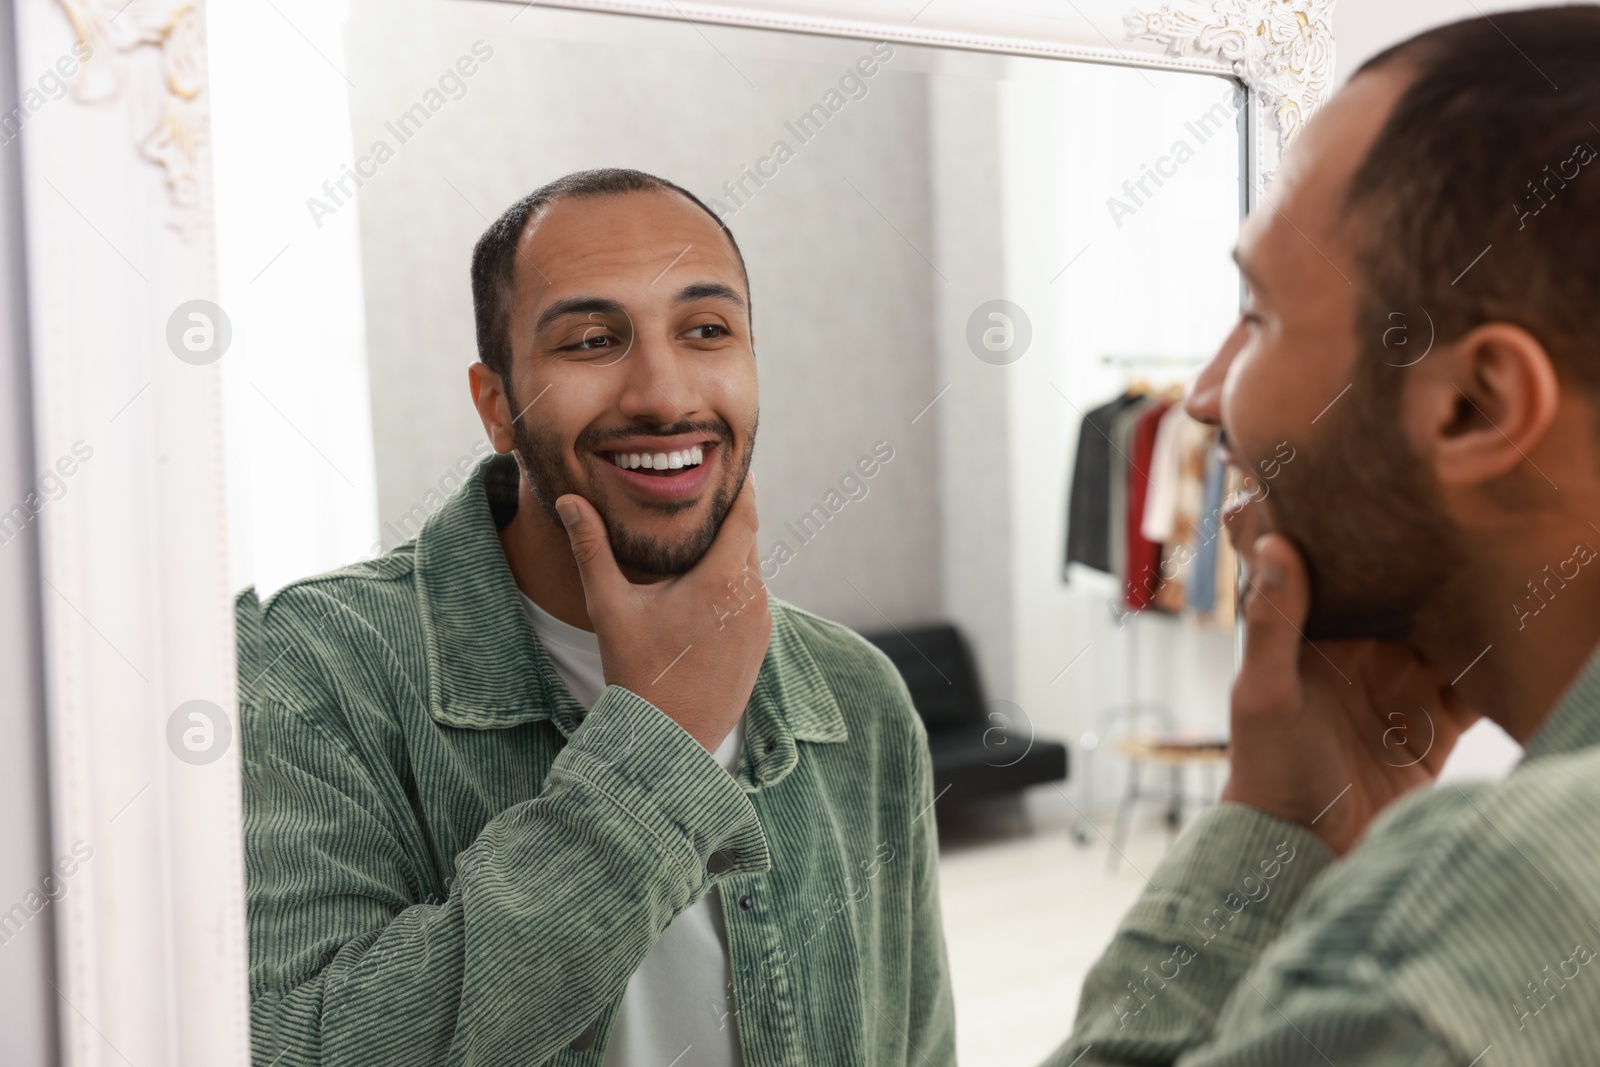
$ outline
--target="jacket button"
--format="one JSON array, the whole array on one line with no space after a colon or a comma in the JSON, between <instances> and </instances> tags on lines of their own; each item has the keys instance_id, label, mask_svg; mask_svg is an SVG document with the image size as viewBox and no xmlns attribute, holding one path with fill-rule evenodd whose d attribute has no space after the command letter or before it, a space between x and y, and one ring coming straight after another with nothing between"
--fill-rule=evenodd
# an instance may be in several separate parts
<instances>
[{"instance_id":1,"label":"jacket button","mask_svg":"<svg viewBox=\"0 0 1600 1067\"><path fill-rule=\"evenodd\" d=\"M596 1025L592 1023L568 1044L571 1051L585 1051L593 1047L597 1043L598 1033Z\"/></svg>"},{"instance_id":2,"label":"jacket button","mask_svg":"<svg viewBox=\"0 0 1600 1067\"><path fill-rule=\"evenodd\" d=\"M774 740L768 740L765 745L764 750L765 754L770 755L774 752L777 746L777 742Z\"/></svg>"},{"instance_id":3,"label":"jacket button","mask_svg":"<svg viewBox=\"0 0 1600 1067\"><path fill-rule=\"evenodd\" d=\"M707 870L712 874L721 874L733 868L737 858L733 851L724 849L714 852L708 857Z\"/></svg>"},{"instance_id":4,"label":"jacket button","mask_svg":"<svg viewBox=\"0 0 1600 1067\"><path fill-rule=\"evenodd\" d=\"M754 904L752 896L748 893L741 896L739 900L739 905L741 909L748 911L753 909Z\"/></svg>"}]
</instances>

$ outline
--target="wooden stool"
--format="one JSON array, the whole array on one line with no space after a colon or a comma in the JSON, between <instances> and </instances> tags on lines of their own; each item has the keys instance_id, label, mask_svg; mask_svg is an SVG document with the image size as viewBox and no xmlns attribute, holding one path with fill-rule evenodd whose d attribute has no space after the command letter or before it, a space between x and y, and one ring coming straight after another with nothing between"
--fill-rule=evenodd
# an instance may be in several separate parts
<instances>
[{"instance_id":1,"label":"wooden stool","mask_svg":"<svg viewBox=\"0 0 1600 1067\"><path fill-rule=\"evenodd\" d=\"M1170 772L1169 804L1166 818L1170 835L1175 836L1182 823L1185 794L1185 772L1190 765L1202 766L1205 773L1206 804L1216 795L1216 767L1228 760L1228 743L1225 738L1178 731L1164 731L1124 737L1117 741L1117 749L1129 762L1127 788L1119 805L1111 841L1110 869L1115 871L1129 832L1133 805L1141 798L1140 787L1141 771L1145 764L1165 766Z\"/></svg>"}]
</instances>

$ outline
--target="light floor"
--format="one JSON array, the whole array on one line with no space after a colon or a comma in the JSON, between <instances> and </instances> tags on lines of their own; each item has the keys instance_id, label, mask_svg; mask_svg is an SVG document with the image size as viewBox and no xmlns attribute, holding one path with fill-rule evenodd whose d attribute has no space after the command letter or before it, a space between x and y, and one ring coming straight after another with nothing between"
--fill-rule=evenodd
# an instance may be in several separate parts
<instances>
[{"instance_id":1,"label":"light floor","mask_svg":"<svg viewBox=\"0 0 1600 1067\"><path fill-rule=\"evenodd\" d=\"M1168 841L1161 803L1147 800L1138 807L1122 861L1114 873L1108 870L1109 845L1105 835L1112 831L1110 813L1095 813L1089 843L1081 846L1073 835L1079 816L1065 795L1048 786L1029 795L1025 812L1002 807L941 825L940 886L957 1016L958 1057L961 1067L1034 1067L1070 1033L1080 985L1162 856Z\"/></svg>"}]
</instances>

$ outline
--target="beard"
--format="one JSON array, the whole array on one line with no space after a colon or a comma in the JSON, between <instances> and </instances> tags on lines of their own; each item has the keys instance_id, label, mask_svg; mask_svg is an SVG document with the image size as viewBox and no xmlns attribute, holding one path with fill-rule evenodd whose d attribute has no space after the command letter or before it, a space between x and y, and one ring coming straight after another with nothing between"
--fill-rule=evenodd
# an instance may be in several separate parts
<instances>
[{"instance_id":1,"label":"beard","mask_svg":"<svg viewBox=\"0 0 1600 1067\"><path fill-rule=\"evenodd\" d=\"M511 424L515 453L535 498L557 528L565 529L555 508L555 501L568 492L584 497L594 507L604 522L613 557L621 568L654 577L668 577L688 572L708 551L741 488L752 461L756 426L753 418L742 453L727 465L727 476L713 491L703 522L684 539L666 540L640 533L618 517L618 503L600 484L578 485L570 478L565 463L567 451L557 433L543 426L532 427L520 416ZM589 456L603 444L646 434L664 436L700 432L718 438L717 455L732 452L734 433L723 419L681 422L657 427L630 426L608 430L589 428L580 433L572 447L577 456ZM699 506L699 500L634 504L666 516ZM507 398L513 412L519 408L509 389Z\"/></svg>"},{"instance_id":2,"label":"beard","mask_svg":"<svg viewBox=\"0 0 1600 1067\"><path fill-rule=\"evenodd\" d=\"M1400 380L1387 376L1404 373L1365 359L1352 395L1336 408L1323 433L1283 467L1266 502L1272 526L1297 545L1307 564L1313 594L1304 632L1308 640L1371 639L1409 644L1424 614L1445 609L1450 578L1460 572L1463 556L1459 531L1447 518L1439 491L1405 434L1399 412Z\"/></svg>"}]
</instances>

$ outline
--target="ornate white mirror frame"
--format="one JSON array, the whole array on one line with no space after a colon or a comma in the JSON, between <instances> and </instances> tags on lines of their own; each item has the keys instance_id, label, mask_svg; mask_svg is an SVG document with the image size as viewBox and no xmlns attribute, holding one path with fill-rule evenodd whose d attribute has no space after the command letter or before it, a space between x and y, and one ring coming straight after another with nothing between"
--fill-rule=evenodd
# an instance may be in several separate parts
<instances>
[{"instance_id":1,"label":"ornate white mirror frame","mask_svg":"<svg viewBox=\"0 0 1600 1067\"><path fill-rule=\"evenodd\" d=\"M191 326L174 308L217 295L204 0L16 0L17 62L23 93L47 71L73 69L68 96L27 107L22 173L36 465L72 467L66 492L39 513L44 664L49 724L52 857L75 857L65 893L53 901L63 1062L77 1066L124 1063L240 1067L249 1063L238 749L233 743L235 689L218 370L175 359L168 331ZM1001 12L983 0L755 0L726 4L665 0L571 0L549 6L1234 76L1250 87L1247 171L1252 202L1286 146L1331 89L1332 0L1080 0L1063 4L1024 0ZM209 763L181 761L168 737L205 726L178 709L193 700L219 707ZM283 58L287 78L301 56Z\"/></svg>"}]
</instances>

